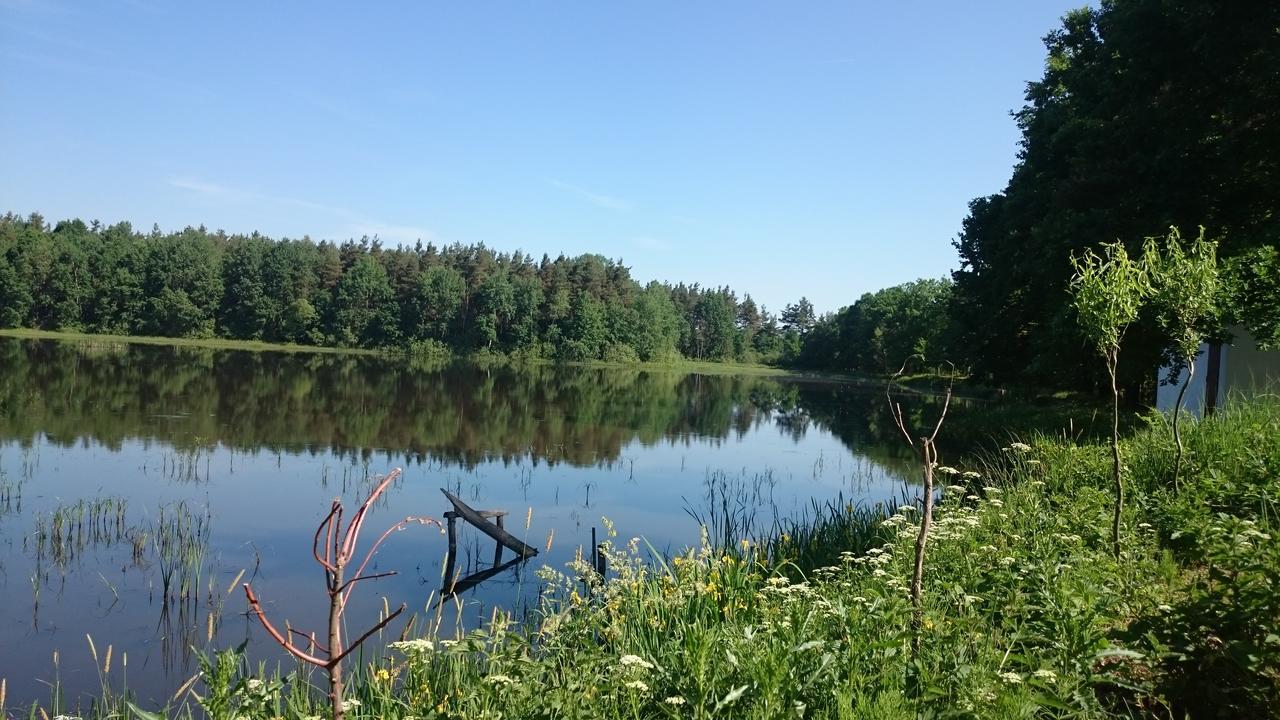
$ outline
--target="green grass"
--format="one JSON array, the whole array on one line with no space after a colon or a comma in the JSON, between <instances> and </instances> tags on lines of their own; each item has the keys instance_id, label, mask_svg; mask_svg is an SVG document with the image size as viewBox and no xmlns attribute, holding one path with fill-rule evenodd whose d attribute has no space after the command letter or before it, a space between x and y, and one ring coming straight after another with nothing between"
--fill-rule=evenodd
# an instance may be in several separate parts
<instances>
[{"instance_id":1,"label":"green grass","mask_svg":"<svg viewBox=\"0 0 1280 720\"><path fill-rule=\"evenodd\" d=\"M339 348L214 338L177 338L146 336L95 334L74 332L27 329L0 329L0 337L27 339L50 340L107 345L132 344L235 350L291 352L302 353L377 354L379 351L356 348Z\"/></svg>"},{"instance_id":2,"label":"green grass","mask_svg":"<svg viewBox=\"0 0 1280 720\"><path fill-rule=\"evenodd\" d=\"M1280 552L1277 504L1280 499L1280 399L1269 397L1235 406L1187 429L1188 463L1179 491L1171 486L1172 445L1166 421L1158 417L1123 443L1130 490L1119 559L1110 550L1109 452L1104 445L1042 435L937 471L945 483L929 542L917 654L908 591L918 512L912 503L876 511L843 505L818 507L806 523L780 525L766 542L715 548L709 540L673 558L654 557L641 540L608 540L609 578L602 579L583 563L540 571L545 587L538 616L521 624L497 611L479 627L443 636L438 616L421 616L404 638L386 637L350 666L351 718L936 718L1276 717L1280 712ZM190 715L201 702L213 717L298 718L324 715L320 675L255 668L232 652L212 658L202 681L168 713ZM128 711L107 677L96 717Z\"/></svg>"},{"instance_id":3,"label":"green grass","mask_svg":"<svg viewBox=\"0 0 1280 720\"><path fill-rule=\"evenodd\" d=\"M374 355L400 355L398 351L359 348L318 346L216 338L178 338L151 336L117 335L29 329L0 329L0 337L40 340L49 340L104 345L137 344L158 346L203 348L225 350ZM796 375L789 370L760 364L725 361L707 361L679 359L662 362L634 362L620 363L601 361L566 362L561 364L589 368L611 367L659 371L673 371L701 374L780 376ZM556 364L555 360L510 357L497 353L484 353L473 356L459 356L481 362L523 364Z\"/></svg>"}]
</instances>

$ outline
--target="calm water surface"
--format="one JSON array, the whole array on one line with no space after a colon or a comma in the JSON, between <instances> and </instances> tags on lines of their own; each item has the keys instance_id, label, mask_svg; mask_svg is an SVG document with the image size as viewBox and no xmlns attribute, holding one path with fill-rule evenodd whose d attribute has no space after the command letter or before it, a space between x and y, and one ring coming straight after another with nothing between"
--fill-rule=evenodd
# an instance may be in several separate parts
<instances>
[{"instance_id":1,"label":"calm water surface","mask_svg":"<svg viewBox=\"0 0 1280 720\"><path fill-rule=\"evenodd\" d=\"M752 514L762 530L778 515L800 514L814 501L880 502L901 494L905 475L901 452L886 426L882 395L842 384L774 378L568 367L418 368L396 359L0 339L0 678L7 678L9 705L46 699L55 676L70 698L100 685L86 636L91 634L100 657L113 646L112 684L126 680L148 705L161 702L195 671L191 648L234 646L247 641L251 658L275 660L281 655L248 616L236 579L250 579L275 620L300 628L322 628L325 609L321 572L310 556L311 536L333 497L359 498L380 475L398 467L405 471L368 520L366 543L406 514L440 516L449 506L438 489L450 488L474 507L508 509L507 527L543 552L529 563L501 574L462 595L464 622L472 622L496 606L519 607L539 590L533 571L545 563L563 567L608 516L623 539L638 535L663 551L696 543L713 494ZM377 616L383 597L421 611L440 589L446 538L428 527L397 533L378 556L376 571L399 570L398 576L364 584L347 613L353 628ZM490 567L494 545L476 531L463 529L458 569L464 574Z\"/></svg>"}]
</instances>

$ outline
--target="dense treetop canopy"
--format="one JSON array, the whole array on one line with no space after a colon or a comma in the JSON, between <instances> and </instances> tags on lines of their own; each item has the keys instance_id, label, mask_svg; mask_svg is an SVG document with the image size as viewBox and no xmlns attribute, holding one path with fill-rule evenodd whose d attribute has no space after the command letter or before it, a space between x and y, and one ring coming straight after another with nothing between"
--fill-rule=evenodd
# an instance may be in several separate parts
<instances>
[{"instance_id":1,"label":"dense treetop canopy","mask_svg":"<svg viewBox=\"0 0 1280 720\"><path fill-rule=\"evenodd\" d=\"M51 226L36 214L25 218L10 214L0 217L0 326L178 337L219 337L319 345L400 349L437 354L483 352L568 360L663 361L679 357L714 360L777 360L789 333L795 346L799 327L783 332L773 314L727 288L636 283L623 263L596 255L536 259L520 252L500 253L481 245L383 247L376 239L333 243L227 234L189 227L176 233L138 233L127 222L106 227L73 219Z\"/></svg>"}]
</instances>

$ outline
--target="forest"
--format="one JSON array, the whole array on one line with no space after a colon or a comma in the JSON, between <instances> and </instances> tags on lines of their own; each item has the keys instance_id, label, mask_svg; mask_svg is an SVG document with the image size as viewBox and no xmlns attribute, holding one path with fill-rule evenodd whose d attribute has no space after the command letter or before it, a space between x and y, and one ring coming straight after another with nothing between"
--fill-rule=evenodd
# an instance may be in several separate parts
<instances>
[{"instance_id":1,"label":"forest","mask_svg":"<svg viewBox=\"0 0 1280 720\"><path fill-rule=\"evenodd\" d=\"M890 373L914 353L931 362L950 361L984 383L1030 387L1091 388L1101 379L1070 305L1071 256L1118 239L1132 252L1176 225L1189 238L1199 226L1216 245L1224 277L1212 332L1243 325L1266 347L1280 343L1280 221L1273 209L1280 190L1280 45L1280 6L1273 4L1134 1L1071 11L1047 37L1044 76L1027 84L1024 106L1012 113L1021 134L1016 163L1004 190L974 199L953 243L960 264L950 277L923 279L865 294L845 308L819 316L804 297L775 314L728 287L637 282L622 261L597 255L540 257L474 245L383 247L376 237L338 242L270 238L189 227L179 232L136 232L130 225L66 220L49 225L39 214L0 216L0 326L176 337L210 337L343 347L390 348L428 355L491 353L528 359L670 362L679 358L763 363L871 375ZM1127 336L1122 380L1129 388L1149 382L1167 351L1152 313L1146 313Z\"/></svg>"},{"instance_id":2,"label":"forest","mask_svg":"<svg viewBox=\"0 0 1280 720\"><path fill-rule=\"evenodd\" d=\"M223 338L312 345L406 350L415 354L499 353L531 359L667 362L680 357L696 360L774 362L797 352L801 336L813 322L813 307L805 298L776 314L728 288L637 282L623 263L597 255L537 259L521 252L497 252L481 244L384 248L376 237L338 242L268 238L259 234L231 235L192 226L178 232L136 232L127 222L107 226L70 219L50 225L38 213L23 218L11 213L0 217L0 326L108 334Z\"/></svg>"},{"instance_id":3,"label":"forest","mask_svg":"<svg viewBox=\"0 0 1280 720\"><path fill-rule=\"evenodd\" d=\"M1148 237L1164 237L1172 225L1193 238L1199 225L1216 244L1224 277L1217 328L1242 325L1264 345L1280 344L1280 218L1275 211L1280 185L1280 12L1280 4L1134 0L1072 11L1044 39L1047 52L1043 76L1027 84L1024 105L1012 114L1020 131L1018 159L1004 190L972 200L954 243L961 264L950 278L923 280L867 294L845 309L820 319L806 335L798 361L808 366L876 373L894 369L911 353L951 361L990 382L1044 387L1089 386L1099 378L1071 308L1068 290L1073 254L1119 239L1134 254ZM1165 348L1150 313L1126 336L1126 384L1149 382Z\"/></svg>"}]
</instances>

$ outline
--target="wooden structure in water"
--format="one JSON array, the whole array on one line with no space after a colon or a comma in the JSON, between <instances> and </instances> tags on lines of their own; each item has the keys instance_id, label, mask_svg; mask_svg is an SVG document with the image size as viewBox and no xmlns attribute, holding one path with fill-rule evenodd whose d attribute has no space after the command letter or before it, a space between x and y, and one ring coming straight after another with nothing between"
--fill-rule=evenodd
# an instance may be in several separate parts
<instances>
[{"instance_id":1,"label":"wooden structure in water","mask_svg":"<svg viewBox=\"0 0 1280 720\"><path fill-rule=\"evenodd\" d=\"M443 514L447 521L448 549L441 600L470 589L482 582L537 555L539 551L505 530L504 520L508 512L501 510L477 510L472 508L451 492L441 488L442 492L452 505L453 509ZM457 522L459 518L495 540L495 552L492 566L462 578L455 578L455 566L457 555ZM503 564L502 557L504 548L515 552L515 557Z\"/></svg>"}]
</instances>

